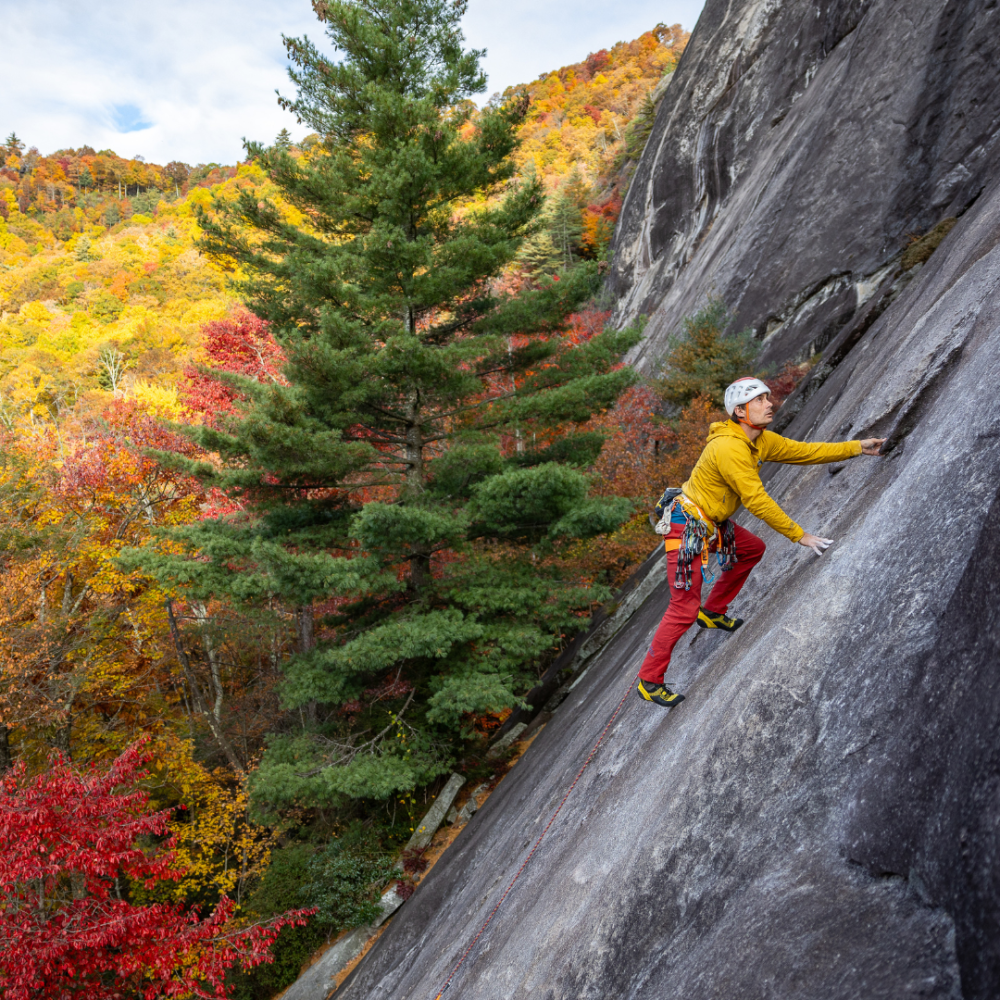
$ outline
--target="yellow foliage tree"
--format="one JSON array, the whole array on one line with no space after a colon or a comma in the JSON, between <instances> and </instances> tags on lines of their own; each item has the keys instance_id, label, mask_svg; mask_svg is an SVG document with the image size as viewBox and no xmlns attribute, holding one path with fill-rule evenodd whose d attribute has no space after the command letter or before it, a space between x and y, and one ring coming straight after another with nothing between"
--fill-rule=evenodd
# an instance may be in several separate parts
<instances>
[{"instance_id":1,"label":"yellow foliage tree","mask_svg":"<svg viewBox=\"0 0 1000 1000\"><path fill-rule=\"evenodd\" d=\"M210 895L214 898L226 894L240 905L245 899L248 889L267 867L278 834L253 822L248 813L248 796L243 786L234 780L232 770L220 768L210 770L196 761L194 741L165 733L157 745L155 774L162 783L157 793L175 808L175 817L170 826L179 867L185 869L185 876L176 883L160 883L155 898L183 901Z\"/></svg>"}]
</instances>

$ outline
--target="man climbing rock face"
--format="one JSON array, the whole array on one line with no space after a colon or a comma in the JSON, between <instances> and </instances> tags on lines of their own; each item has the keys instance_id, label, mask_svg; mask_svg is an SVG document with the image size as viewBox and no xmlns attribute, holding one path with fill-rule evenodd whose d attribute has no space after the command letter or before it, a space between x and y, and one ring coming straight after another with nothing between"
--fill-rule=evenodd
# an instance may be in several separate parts
<instances>
[{"instance_id":1,"label":"man climbing rock face","mask_svg":"<svg viewBox=\"0 0 1000 1000\"><path fill-rule=\"evenodd\" d=\"M670 708L685 698L664 686L664 677L675 643L692 624L733 633L744 622L727 616L726 612L764 552L764 541L730 520L741 504L780 534L820 555L834 541L808 533L788 517L765 491L758 470L765 460L791 464L815 464L842 461L862 454L879 455L884 439L809 444L787 439L767 430L775 412L767 384L749 376L732 383L725 392L725 406L731 420L711 424L707 443L689 478L679 490L667 490L657 507L657 532L666 536L667 575L672 584L670 602L640 669L638 694L647 701ZM711 583L717 570L722 570L703 607L700 603L703 578Z\"/></svg>"}]
</instances>

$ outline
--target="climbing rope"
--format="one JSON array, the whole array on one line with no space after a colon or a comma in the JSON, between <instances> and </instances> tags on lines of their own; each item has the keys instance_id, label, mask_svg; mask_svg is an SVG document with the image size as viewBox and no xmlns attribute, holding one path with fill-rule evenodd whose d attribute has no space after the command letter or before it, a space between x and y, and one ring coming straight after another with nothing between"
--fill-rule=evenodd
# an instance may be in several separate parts
<instances>
[{"instance_id":1,"label":"climbing rope","mask_svg":"<svg viewBox=\"0 0 1000 1000\"><path fill-rule=\"evenodd\" d=\"M638 672L630 683L628 688L609 718L604 728L562 799L551 816L518 870L464 952L458 960L434 1000L440 1000L451 984L455 976L487 928L529 863L552 826L569 797L595 756L629 695L638 678Z\"/></svg>"}]
</instances>

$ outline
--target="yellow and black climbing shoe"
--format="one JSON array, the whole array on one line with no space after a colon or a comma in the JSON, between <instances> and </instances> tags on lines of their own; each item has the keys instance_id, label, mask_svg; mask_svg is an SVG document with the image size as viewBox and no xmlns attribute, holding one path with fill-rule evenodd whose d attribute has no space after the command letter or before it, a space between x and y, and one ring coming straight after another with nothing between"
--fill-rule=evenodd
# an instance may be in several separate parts
<instances>
[{"instance_id":1,"label":"yellow and black climbing shoe","mask_svg":"<svg viewBox=\"0 0 1000 1000\"><path fill-rule=\"evenodd\" d=\"M732 632L736 630L744 623L742 618L731 618L721 613L712 612L702 607L700 607L696 621L701 628L712 629L720 629L728 632Z\"/></svg>"},{"instance_id":2,"label":"yellow and black climbing shoe","mask_svg":"<svg viewBox=\"0 0 1000 1000\"><path fill-rule=\"evenodd\" d=\"M684 695L673 692L661 684L656 684L639 680L637 689L640 696L646 700L665 707L672 707L684 700Z\"/></svg>"}]
</instances>

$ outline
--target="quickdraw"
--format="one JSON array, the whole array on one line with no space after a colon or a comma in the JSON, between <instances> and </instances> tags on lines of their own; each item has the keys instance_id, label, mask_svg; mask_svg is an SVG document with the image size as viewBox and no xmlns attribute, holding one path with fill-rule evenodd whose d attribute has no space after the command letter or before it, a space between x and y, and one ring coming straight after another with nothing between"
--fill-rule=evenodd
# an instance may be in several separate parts
<instances>
[{"instance_id":1,"label":"quickdraw","mask_svg":"<svg viewBox=\"0 0 1000 1000\"><path fill-rule=\"evenodd\" d=\"M701 557L703 576L708 578L709 551L713 537L717 538L717 560L721 571L730 571L737 562L734 524L728 518L717 525L695 504L679 490L667 489L656 508L656 513L661 515L655 529L659 535L667 535L671 529L672 517L675 506L682 513L685 524L681 538L665 538L665 551L678 551L677 564L673 586L677 589L689 590L692 582L692 568L695 558Z\"/></svg>"}]
</instances>

